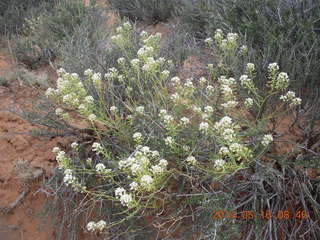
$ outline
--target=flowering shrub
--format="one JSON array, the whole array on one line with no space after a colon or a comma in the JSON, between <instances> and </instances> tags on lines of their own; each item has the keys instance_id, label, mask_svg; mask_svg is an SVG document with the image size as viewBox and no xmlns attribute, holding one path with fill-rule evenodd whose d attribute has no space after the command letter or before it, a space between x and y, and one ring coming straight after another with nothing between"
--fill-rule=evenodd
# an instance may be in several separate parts
<instances>
[{"instance_id":1,"label":"flowering shrub","mask_svg":"<svg viewBox=\"0 0 320 240\"><path fill-rule=\"evenodd\" d=\"M141 31L139 42L141 48L135 53L132 38L133 32L131 24L126 22L116 29L116 35L111 38L113 47L121 53L116 65L103 74L87 69L81 78L77 73L69 73L62 69L58 69L57 89L49 88L46 93L47 97L56 104L56 115L62 119L71 122L75 119L81 119L91 125L97 141L90 143L90 158L82 158L80 143L72 143L73 154L69 155L57 147L54 150L59 167L64 174L64 182L76 192L83 193L95 199L102 199L113 202L123 209L114 215L121 215L121 219L103 219L98 222L89 221L86 230L100 232L123 222L148 210L161 214L163 208L177 201L188 201L188 194L181 196L172 190L177 184L181 184L181 193L200 194L200 202L205 198L206 190L198 185L205 179L217 180L249 167L251 163L259 161L276 139L268 129L267 125L269 121L289 111L300 104L301 100L291 91L287 91L289 84L289 75L281 71L276 63L269 64L267 71L268 91L262 93L255 84L256 73L254 64L250 63L246 64L245 71L240 75L231 72L227 65L233 55L245 54L245 46L240 45L238 35L233 33L224 34L221 30L217 30L213 38L205 39L206 45L217 47L221 55L221 62L218 68L209 63L207 74L199 79L181 79L177 76L172 76L173 62L160 56L159 52L160 34L151 35ZM276 108L269 107L268 102L277 98L280 103ZM89 92L87 86L93 86L95 91Z\"/></svg>"}]
</instances>

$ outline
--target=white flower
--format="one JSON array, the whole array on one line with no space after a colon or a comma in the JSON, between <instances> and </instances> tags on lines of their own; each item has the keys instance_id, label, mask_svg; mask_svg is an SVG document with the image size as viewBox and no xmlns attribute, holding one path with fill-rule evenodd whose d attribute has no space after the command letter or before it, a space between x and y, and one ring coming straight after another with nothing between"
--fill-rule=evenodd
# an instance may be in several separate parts
<instances>
[{"instance_id":1,"label":"white flower","mask_svg":"<svg viewBox=\"0 0 320 240\"><path fill-rule=\"evenodd\" d=\"M95 141L92 145L92 151L97 152L97 154L101 152L102 152L103 148L100 143L96 142Z\"/></svg>"},{"instance_id":2,"label":"white flower","mask_svg":"<svg viewBox=\"0 0 320 240\"><path fill-rule=\"evenodd\" d=\"M221 159L217 159L216 161L215 159L214 166L215 168L219 169L223 167L223 165L227 162L225 160Z\"/></svg>"},{"instance_id":3,"label":"white flower","mask_svg":"<svg viewBox=\"0 0 320 240\"><path fill-rule=\"evenodd\" d=\"M213 112L213 108L210 106L206 106L204 109L205 113L212 113Z\"/></svg>"},{"instance_id":4,"label":"white flower","mask_svg":"<svg viewBox=\"0 0 320 240\"><path fill-rule=\"evenodd\" d=\"M206 122L201 122L199 126L199 130L202 132L207 132L209 128L209 124Z\"/></svg>"},{"instance_id":5,"label":"white flower","mask_svg":"<svg viewBox=\"0 0 320 240\"><path fill-rule=\"evenodd\" d=\"M183 125L187 125L189 122L190 124L190 122L189 118L185 117L183 117L180 119L180 123Z\"/></svg>"},{"instance_id":6,"label":"white flower","mask_svg":"<svg viewBox=\"0 0 320 240\"><path fill-rule=\"evenodd\" d=\"M50 87L50 88L47 89L45 93L46 96L48 97L54 94L55 92L55 90L54 89Z\"/></svg>"},{"instance_id":7,"label":"white flower","mask_svg":"<svg viewBox=\"0 0 320 240\"><path fill-rule=\"evenodd\" d=\"M125 59L122 57L118 59L117 62L120 66L121 65L125 63Z\"/></svg>"},{"instance_id":8,"label":"white flower","mask_svg":"<svg viewBox=\"0 0 320 240\"><path fill-rule=\"evenodd\" d=\"M254 102L252 98L246 98L244 103L246 108L248 108L248 109L252 107Z\"/></svg>"},{"instance_id":9,"label":"white flower","mask_svg":"<svg viewBox=\"0 0 320 240\"><path fill-rule=\"evenodd\" d=\"M91 76L93 74L93 70L89 69L88 69L84 71L84 75L87 76Z\"/></svg>"},{"instance_id":10,"label":"white flower","mask_svg":"<svg viewBox=\"0 0 320 240\"><path fill-rule=\"evenodd\" d=\"M172 137L168 136L165 140L165 144L171 146L173 145L174 141Z\"/></svg>"},{"instance_id":11,"label":"white flower","mask_svg":"<svg viewBox=\"0 0 320 240\"><path fill-rule=\"evenodd\" d=\"M86 96L84 100L85 102L89 104L93 104L94 102L94 98L91 96Z\"/></svg>"},{"instance_id":12,"label":"white flower","mask_svg":"<svg viewBox=\"0 0 320 240\"><path fill-rule=\"evenodd\" d=\"M137 132L133 134L133 137L134 141L139 142L142 140L142 134L139 132Z\"/></svg>"},{"instance_id":13,"label":"white flower","mask_svg":"<svg viewBox=\"0 0 320 240\"><path fill-rule=\"evenodd\" d=\"M132 204L133 199L131 195L129 194L124 194L120 196L120 201L123 206L128 206L126 207L130 206L131 202Z\"/></svg>"},{"instance_id":14,"label":"white flower","mask_svg":"<svg viewBox=\"0 0 320 240\"><path fill-rule=\"evenodd\" d=\"M221 147L219 151L219 154L224 157L225 156L229 155L230 153L229 149L226 147Z\"/></svg>"},{"instance_id":15,"label":"white flower","mask_svg":"<svg viewBox=\"0 0 320 240\"><path fill-rule=\"evenodd\" d=\"M173 93L175 94L172 94L170 98L171 100L175 101L179 100L180 97L178 93Z\"/></svg>"},{"instance_id":16,"label":"white flower","mask_svg":"<svg viewBox=\"0 0 320 240\"><path fill-rule=\"evenodd\" d=\"M246 45L242 45L240 48L240 54L244 55L247 54L248 50L248 47Z\"/></svg>"},{"instance_id":17,"label":"white flower","mask_svg":"<svg viewBox=\"0 0 320 240\"><path fill-rule=\"evenodd\" d=\"M266 136L265 134L262 140L261 143L263 146L268 146L273 140L273 136L270 134L266 134Z\"/></svg>"},{"instance_id":18,"label":"white flower","mask_svg":"<svg viewBox=\"0 0 320 240\"><path fill-rule=\"evenodd\" d=\"M255 71L255 65L252 63L247 63L246 67L246 71L249 73L251 73Z\"/></svg>"},{"instance_id":19,"label":"white flower","mask_svg":"<svg viewBox=\"0 0 320 240\"><path fill-rule=\"evenodd\" d=\"M97 117L95 114L91 114L88 116L88 120L93 121L95 121Z\"/></svg>"},{"instance_id":20,"label":"white flower","mask_svg":"<svg viewBox=\"0 0 320 240\"><path fill-rule=\"evenodd\" d=\"M126 190L124 188L120 187L119 187L115 189L115 195L116 197L121 196L126 193Z\"/></svg>"},{"instance_id":21,"label":"white flower","mask_svg":"<svg viewBox=\"0 0 320 240\"><path fill-rule=\"evenodd\" d=\"M169 124L174 120L172 116L170 115L165 115L163 118L165 123L168 124Z\"/></svg>"},{"instance_id":22,"label":"white flower","mask_svg":"<svg viewBox=\"0 0 320 240\"><path fill-rule=\"evenodd\" d=\"M233 100L229 101L225 103L221 104L221 106L227 109L234 108L237 106L238 102Z\"/></svg>"},{"instance_id":23,"label":"white flower","mask_svg":"<svg viewBox=\"0 0 320 240\"><path fill-rule=\"evenodd\" d=\"M144 107L143 106L139 106L136 108L136 112L140 113L141 114L145 113L144 112Z\"/></svg>"},{"instance_id":24,"label":"white flower","mask_svg":"<svg viewBox=\"0 0 320 240\"><path fill-rule=\"evenodd\" d=\"M134 182L130 183L129 187L130 185L130 190L136 191L136 189L137 191L139 186L137 182Z\"/></svg>"},{"instance_id":25,"label":"white flower","mask_svg":"<svg viewBox=\"0 0 320 240\"><path fill-rule=\"evenodd\" d=\"M111 112L117 112L118 110L119 109L115 106L111 106L110 109Z\"/></svg>"},{"instance_id":26,"label":"white flower","mask_svg":"<svg viewBox=\"0 0 320 240\"><path fill-rule=\"evenodd\" d=\"M77 142L73 142L71 145L72 148L74 149L78 147L78 143Z\"/></svg>"},{"instance_id":27,"label":"white flower","mask_svg":"<svg viewBox=\"0 0 320 240\"><path fill-rule=\"evenodd\" d=\"M129 21L125 22L123 25L124 29L129 30L133 29L132 28L132 27Z\"/></svg>"},{"instance_id":28,"label":"white flower","mask_svg":"<svg viewBox=\"0 0 320 240\"><path fill-rule=\"evenodd\" d=\"M226 128L230 128L232 124L232 119L228 116L223 117L220 121L219 121L215 123L214 128L215 130L220 131Z\"/></svg>"},{"instance_id":29,"label":"white flower","mask_svg":"<svg viewBox=\"0 0 320 240\"><path fill-rule=\"evenodd\" d=\"M60 148L58 147L54 147L52 150L53 153L57 153L60 152Z\"/></svg>"},{"instance_id":30,"label":"white flower","mask_svg":"<svg viewBox=\"0 0 320 240\"><path fill-rule=\"evenodd\" d=\"M140 60L138 59L132 59L130 63L133 64L131 65L135 67L139 66Z\"/></svg>"},{"instance_id":31,"label":"white flower","mask_svg":"<svg viewBox=\"0 0 320 240\"><path fill-rule=\"evenodd\" d=\"M164 170L161 166L157 165L153 166L152 165L151 169L153 173L153 174L158 175L156 174L160 174L164 172Z\"/></svg>"},{"instance_id":32,"label":"white flower","mask_svg":"<svg viewBox=\"0 0 320 240\"><path fill-rule=\"evenodd\" d=\"M87 158L86 162L89 164L93 163L92 162L92 158Z\"/></svg>"},{"instance_id":33,"label":"white flower","mask_svg":"<svg viewBox=\"0 0 320 240\"><path fill-rule=\"evenodd\" d=\"M202 110L200 109L202 108L194 105L192 108L194 112L199 113L201 113Z\"/></svg>"},{"instance_id":34,"label":"white flower","mask_svg":"<svg viewBox=\"0 0 320 240\"><path fill-rule=\"evenodd\" d=\"M165 116L166 114L167 116L167 110L163 109L161 109L159 115L161 117Z\"/></svg>"},{"instance_id":35,"label":"white flower","mask_svg":"<svg viewBox=\"0 0 320 240\"><path fill-rule=\"evenodd\" d=\"M206 88L207 92L209 93L213 93L214 91L214 87L212 85L208 85Z\"/></svg>"},{"instance_id":36,"label":"white flower","mask_svg":"<svg viewBox=\"0 0 320 240\"><path fill-rule=\"evenodd\" d=\"M106 228L107 225L105 221L104 220L100 220L100 221L96 223L96 229L101 232L102 231Z\"/></svg>"},{"instance_id":37,"label":"white flower","mask_svg":"<svg viewBox=\"0 0 320 240\"><path fill-rule=\"evenodd\" d=\"M63 114L63 110L61 108L57 108L55 111L55 114L59 116L59 115Z\"/></svg>"},{"instance_id":38,"label":"white flower","mask_svg":"<svg viewBox=\"0 0 320 240\"><path fill-rule=\"evenodd\" d=\"M190 147L186 145L183 145L182 147L184 151L189 152L190 151Z\"/></svg>"},{"instance_id":39,"label":"white flower","mask_svg":"<svg viewBox=\"0 0 320 240\"><path fill-rule=\"evenodd\" d=\"M197 161L195 157L193 156L188 156L186 160L187 163L191 165L196 165L197 163Z\"/></svg>"},{"instance_id":40,"label":"white flower","mask_svg":"<svg viewBox=\"0 0 320 240\"><path fill-rule=\"evenodd\" d=\"M189 88L193 89L194 87L192 80L193 79L187 79L185 83L184 82L184 86L187 88Z\"/></svg>"},{"instance_id":41,"label":"white flower","mask_svg":"<svg viewBox=\"0 0 320 240\"><path fill-rule=\"evenodd\" d=\"M201 77L199 80L200 84L205 84L207 81L208 80L204 77Z\"/></svg>"},{"instance_id":42,"label":"white flower","mask_svg":"<svg viewBox=\"0 0 320 240\"><path fill-rule=\"evenodd\" d=\"M164 168L167 167L168 163L167 160L163 159L160 160L158 165Z\"/></svg>"},{"instance_id":43,"label":"white flower","mask_svg":"<svg viewBox=\"0 0 320 240\"><path fill-rule=\"evenodd\" d=\"M167 78L169 77L170 73L170 72L171 71L165 70L161 72L162 77L166 79Z\"/></svg>"},{"instance_id":44,"label":"white flower","mask_svg":"<svg viewBox=\"0 0 320 240\"><path fill-rule=\"evenodd\" d=\"M213 42L213 39L212 38L208 38L203 41L210 46Z\"/></svg>"},{"instance_id":45,"label":"white flower","mask_svg":"<svg viewBox=\"0 0 320 240\"><path fill-rule=\"evenodd\" d=\"M92 81L95 82L99 82L101 79L101 73L94 73L92 76Z\"/></svg>"},{"instance_id":46,"label":"white flower","mask_svg":"<svg viewBox=\"0 0 320 240\"><path fill-rule=\"evenodd\" d=\"M86 227L88 231L92 232L96 230L96 223L94 221L90 221L87 225Z\"/></svg>"},{"instance_id":47,"label":"white flower","mask_svg":"<svg viewBox=\"0 0 320 240\"><path fill-rule=\"evenodd\" d=\"M147 188L151 186L149 185L152 185L153 181L153 178L149 175L143 175L141 178L141 185Z\"/></svg>"},{"instance_id":48,"label":"white flower","mask_svg":"<svg viewBox=\"0 0 320 240\"><path fill-rule=\"evenodd\" d=\"M271 73L277 72L279 69L279 67L277 63L270 63L268 66L268 71Z\"/></svg>"},{"instance_id":49,"label":"white flower","mask_svg":"<svg viewBox=\"0 0 320 240\"><path fill-rule=\"evenodd\" d=\"M101 173L102 172L106 169L105 165L102 163L98 163L95 167L96 171Z\"/></svg>"},{"instance_id":50,"label":"white flower","mask_svg":"<svg viewBox=\"0 0 320 240\"><path fill-rule=\"evenodd\" d=\"M291 100L293 101L290 103L290 106L293 107L301 104L302 100L301 98L295 98Z\"/></svg>"},{"instance_id":51,"label":"white flower","mask_svg":"<svg viewBox=\"0 0 320 240\"><path fill-rule=\"evenodd\" d=\"M173 77L171 80L171 82L175 84L175 85L179 85L181 81L180 82L180 78L176 76L177 77Z\"/></svg>"},{"instance_id":52,"label":"white flower","mask_svg":"<svg viewBox=\"0 0 320 240\"><path fill-rule=\"evenodd\" d=\"M151 151L151 156L154 157L159 157L160 156L159 152L155 150L156 151Z\"/></svg>"},{"instance_id":53,"label":"white flower","mask_svg":"<svg viewBox=\"0 0 320 240\"><path fill-rule=\"evenodd\" d=\"M143 146L140 150L142 153L147 154L150 152L150 148L147 146Z\"/></svg>"}]
</instances>

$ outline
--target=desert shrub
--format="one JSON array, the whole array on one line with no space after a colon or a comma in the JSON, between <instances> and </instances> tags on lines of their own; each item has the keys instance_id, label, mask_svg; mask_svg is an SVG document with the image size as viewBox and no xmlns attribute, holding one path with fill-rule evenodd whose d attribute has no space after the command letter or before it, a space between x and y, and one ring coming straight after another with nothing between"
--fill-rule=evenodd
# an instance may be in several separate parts
<instances>
[{"instance_id":1,"label":"desert shrub","mask_svg":"<svg viewBox=\"0 0 320 240\"><path fill-rule=\"evenodd\" d=\"M180 9L179 13L182 20L187 23L193 31L199 31L213 33L216 29L221 28L228 31L233 31L248 37L247 42L248 47L252 48L251 57L251 61L263 70L269 62L278 62L282 69L290 73L293 83L296 87L319 86L318 78L320 71L319 65L317 63L320 56L319 48L320 44L319 28L320 24L319 18L320 10L320 5L319 1L311 0L295 1L297 0L280 0L262 1L256 0L252 1L232 0L223 1L217 0L208 0L192 1L186 0Z\"/></svg>"},{"instance_id":2,"label":"desert shrub","mask_svg":"<svg viewBox=\"0 0 320 240\"><path fill-rule=\"evenodd\" d=\"M111 5L113 9L117 10L122 17L127 17L133 20L140 20L152 22L166 21L173 16L175 5L179 4L180 0L126 0L111 0L108 1Z\"/></svg>"},{"instance_id":3,"label":"desert shrub","mask_svg":"<svg viewBox=\"0 0 320 240\"><path fill-rule=\"evenodd\" d=\"M0 2L0 33L4 34L5 33L9 34L10 33L14 33L19 32L25 22L25 19L36 12L40 12L49 8L53 7L56 1L54 0L36 1L38 0L4 0Z\"/></svg>"},{"instance_id":4,"label":"desert shrub","mask_svg":"<svg viewBox=\"0 0 320 240\"><path fill-rule=\"evenodd\" d=\"M287 203L284 190L297 181L303 186L295 172L283 169L283 175L277 176L281 171L273 168L285 163L279 157L268 154L279 137L269 125L293 110L302 103L293 91L288 91L289 75L281 71L277 63L270 63L266 71L267 90L261 91L254 83L260 80L253 63L244 64L244 71L233 71L240 60L246 59L246 52L237 34L229 33L226 37L220 29L215 34L214 39L206 39L206 44L218 50L221 57L218 66L208 65L206 74L199 79L181 79L173 74L174 63L160 55L160 34L150 35L143 31L137 40L132 27L128 22L117 29L117 35L111 37L112 44L107 51L117 53L118 58L104 75L89 68L82 73L69 73L62 69L58 70L57 88L49 88L45 94L55 106L55 116L67 122L81 121L89 127L91 136L71 144L70 154L58 147L54 148L59 170L53 181L47 188L52 188L62 203L78 211L69 211L64 225L77 225L80 216L85 217L87 231L104 234L106 239L133 239L143 231L150 232L155 226L159 234L170 233L186 219L194 219L186 232L199 233L203 239L215 239L211 233L219 231L225 234L218 221L211 221L212 210L237 210L239 214L249 209L258 212L265 210L278 210L292 202L304 204L302 210L306 210L311 201L315 207L318 189L311 193L312 185L300 190L299 201L293 196ZM315 223L318 215L318 211L307 220L313 231L293 225L291 220L288 226L280 225L285 230L295 228L290 233L284 231L285 236L295 236L299 233L313 237L317 230ZM255 235L264 237L270 229L270 223L255 221L262 230ZM242 233L244 224L244 219L239 218L229 232ZM151 216L152 223L145 228L140 224ZM266 155L274 164L271 168L265 160ZM270 102L277 102L277 108L268 107ZM250 236L254 228L244 234ZM294 144L292 150L299 152ZM278 195L279 201L271 198Z\"/></svg>"},{"instance_id":5,"label":"desert shrub","mask_svg":"<svg viewBox=\"0 0 320 240\"><path fill-rule=\"evenodd\" d=\"M83 1L76 0L72 1L61 0L52 8L34 15L28 16L20 35L12 37L12 52L17 61L24 64L28 67L35 68L42 64L54 60L59 54L60 49L65 48L63 44L68 39L72 39L78 32L80 27L81 28L91 29L91 33L94 32L97 23L101 23L102 13L92 5L88 7L84 5Z\"/></svg>"}]
</instances>

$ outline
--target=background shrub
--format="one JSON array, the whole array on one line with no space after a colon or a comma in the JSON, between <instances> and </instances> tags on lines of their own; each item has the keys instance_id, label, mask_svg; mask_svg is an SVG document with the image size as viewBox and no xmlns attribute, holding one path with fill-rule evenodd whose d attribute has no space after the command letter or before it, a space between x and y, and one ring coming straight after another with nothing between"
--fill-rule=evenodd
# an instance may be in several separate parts
<instances>
[{"instance_id":1,"label":"background shrub","mask_svg":"<svg viewBox=\"0 0 320 240\"><path fill-rule=\"evenodd\" d=\"M30 68L35 68L42 64L53 60L60 54L62 49L65 51L64 45L75 38L79 38L81 36L75 36L86 30L89 38L93 37L93 32L96 32L96 28L101 24L103 19L101 12L93 5L86 7L82 1L78 0L66 1L68 0L60 0L52 9L45 9L41 12L37 11L32 15L28 16L26 22L18 35L11 37L12 52L17 61L24 64Z\"/></svg>"},{"instance_id":2,"label":"background shrub","mask_svg":"<svg viewBox=\"0 0 320 240\"><path fill-rule=\"evenodd\" d=\"M283 70L289 73L295 87L310 87L319 86L319 81L320 67L318 63L320 56L320 34L319 30L320 24L320 2L316 0L305 0L301 1L293 0L271 0L265 1L255 0L251 1L239 0L203 0L197 1L185 0L178 11L182 21L188 25L192 31L207 32L210 36L216 29L221 28L228 31L236 32L247 38L247 43L251 50L251 61L262 69L270 62L278 62Z\"/></svg>"},{"instance_id":3,"label":"background shrub","mask_svg":"<svg viewBox=\"0 0 320 240\"><path fill-rule=\"evenodd\" d=\"M119 12L120 16L129 18L132 20L141 20L150 22L154 22L165 21L172 17L174 12L174 7L181 2L178 0L109 0L109 2L113 8Z\"/></svg>"},{"instance_id":4,"label":"background shrub","mask_svg":"<svg viewBox=\"0 0 320 240\"><path fill-rule=\"evenodd\" d=\"M52 8L57 1L58 0L46 0L42 1L34 0L2 0L0 3L0 33L4 34L5 33L14 33L18 32L25 23L25 19L36 12L40 12L46 9Z\"/></svg>"}]
</instances>

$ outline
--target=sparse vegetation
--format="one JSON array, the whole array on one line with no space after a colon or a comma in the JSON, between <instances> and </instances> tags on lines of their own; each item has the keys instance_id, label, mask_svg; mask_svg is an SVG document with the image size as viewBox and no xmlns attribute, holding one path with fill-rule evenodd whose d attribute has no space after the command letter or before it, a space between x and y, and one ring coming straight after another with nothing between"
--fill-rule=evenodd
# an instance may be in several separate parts
<instances>
[{"instance_id":1,"label":"sparse vegetation","mask_svg":"<svg viewBox=\"0 0 320 240\"><path fill-rule=\"evenodd\" d=\"M163 239L181 240L196 239L280 239L307 240L320 238L320 187L319 93L315 87L319 86L320 67L318 63L320 58L320 3L315 0L272 0L268 1L220 0L109 0L110 8L122 17L106 24L109 9L99 6L95 0L87 4L79 0L67 0L35 2L14 0L0 3L0 19L4 19L14 12L18 13L0 24L0 31L7 34L11 51L16 61L28 68L15 71L0 78L0 86L6 86L15 80L46 90L32 110L19 115L32 124L42 127L29 132L34 136L50 138L72 136L75 140L68 148L60 145L53 148L57 165L51 177L45 181L41 190L49 196L43 212L45 220L49 214L55 217L56 239L79 239L80 231L106 240ZM8 212L13 210L30 191L29 184L44 172L35 170L28 161L17 161L15 168L19 181L26 187L14 203L3 209ZM169 26L157 24L156 29L166 26L164 34L144 31L139 20L152 24L171 20ZM49 82L47 74L32 71L48 64L58 70L56 83Z\"/></svg>"}]
</instances>

